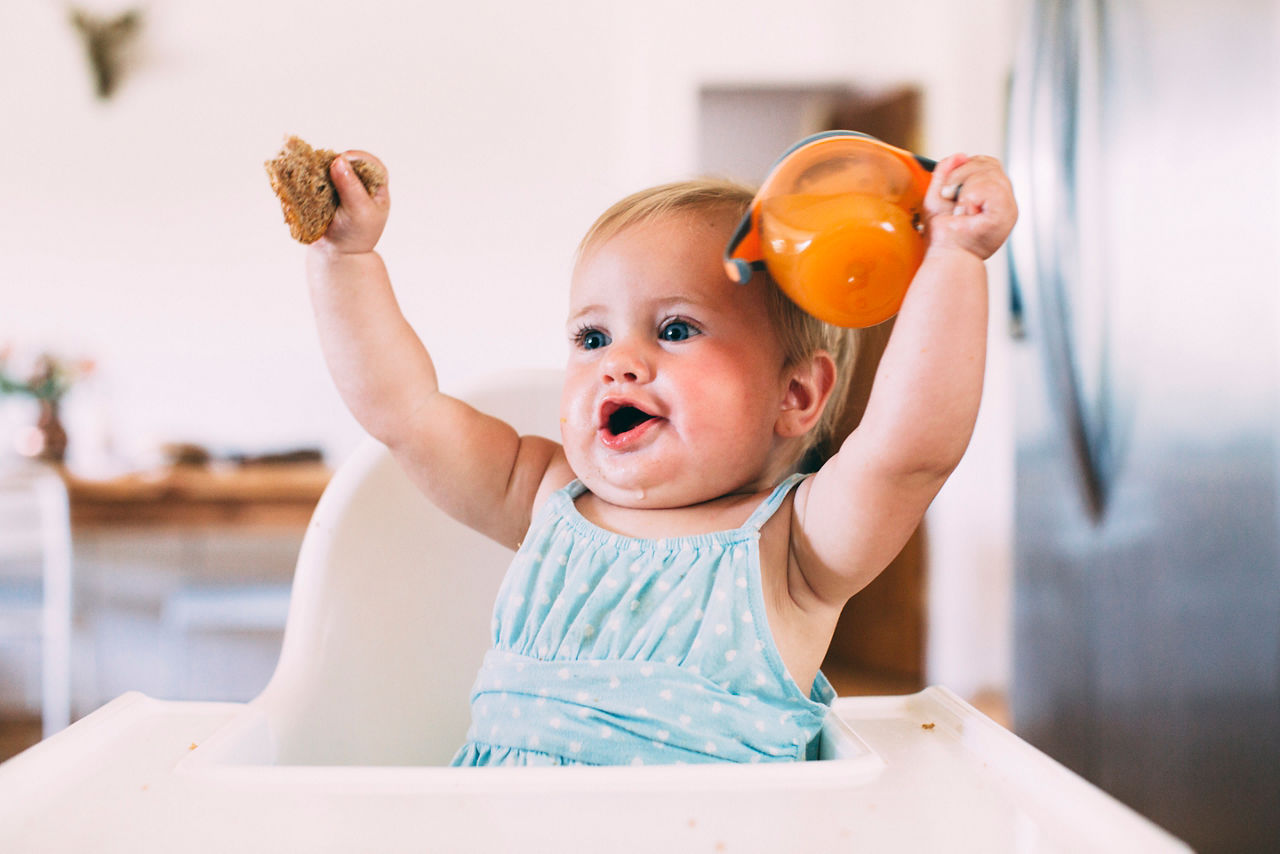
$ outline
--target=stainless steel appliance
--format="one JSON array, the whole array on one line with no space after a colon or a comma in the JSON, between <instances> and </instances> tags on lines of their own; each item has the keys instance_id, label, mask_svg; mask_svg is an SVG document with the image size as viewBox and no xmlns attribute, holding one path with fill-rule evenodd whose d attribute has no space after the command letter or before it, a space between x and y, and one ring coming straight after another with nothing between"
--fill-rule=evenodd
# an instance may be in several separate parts
<instances>
[{"instance_id":1,"label":"stainless steel appliance","mask_svg":"<svg viewBox=\"0 0 1280 854\"><path fill-rule=\"evenodd\" d=\"M1018 430L1012 712L1018 734L1203 851L1280 851L1280 153L1280 23L1275 0L1034 0L1026 6L1026 36L1011 88L1009 165L1023 215L1011 242L1014 317L1023 332L1016 348Z\"/></svg>"}]
</instances>

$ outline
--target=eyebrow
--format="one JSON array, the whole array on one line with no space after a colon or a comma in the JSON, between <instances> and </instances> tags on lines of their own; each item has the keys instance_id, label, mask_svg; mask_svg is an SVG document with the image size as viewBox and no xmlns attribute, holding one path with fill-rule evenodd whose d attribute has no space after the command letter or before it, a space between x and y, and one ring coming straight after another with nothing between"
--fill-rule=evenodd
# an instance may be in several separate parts
<instances>
[{"instance_id":1,"label":"eyebrow","mask_svg":"<svg viewBox=\"0 0 1280 854\"><path fill-rule=\"evenodd\" d=\"M683 305L698 308L707 308L707 301L681 294L653 301L656 307L662 309ZM596 303L585 306L568 316L567 321L571 322L583 317L608 311L606 305Z\"/></svg>"}]
</instances>

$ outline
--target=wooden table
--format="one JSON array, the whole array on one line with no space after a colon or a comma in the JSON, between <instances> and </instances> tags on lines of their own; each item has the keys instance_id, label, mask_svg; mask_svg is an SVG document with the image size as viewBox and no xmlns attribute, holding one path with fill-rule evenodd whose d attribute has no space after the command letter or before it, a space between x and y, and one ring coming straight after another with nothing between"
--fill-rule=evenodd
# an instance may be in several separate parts
<instances>
[{"instance_id":1,"label":"wooden table","mask_svg":"<svg viewBox=\"0 0 1280 854\"><path fill-rule=\"evenodd\" d=\"M149 526L273 527L304 528L333 472L324 463L306 463L227 465L179 465L151 472L129 474L106 480L86 480L64 471L63 476L68 488L73 528L106 527L130 525Z\"/></svg>"}]
</instances>

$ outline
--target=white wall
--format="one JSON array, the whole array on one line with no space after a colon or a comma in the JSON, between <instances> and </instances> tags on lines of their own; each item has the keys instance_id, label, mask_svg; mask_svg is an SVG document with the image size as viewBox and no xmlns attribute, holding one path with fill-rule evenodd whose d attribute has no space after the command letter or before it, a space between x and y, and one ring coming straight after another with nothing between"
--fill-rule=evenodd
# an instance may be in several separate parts
<instances>
[{"instance_id":1,"label":"white wall","mask_svg":"<svg viewBox=\"0 0 1280 854\"><path fill-rule=\"evenodd\" d=\"M561 314L571 253L581 233L602 207L639 186L690 174L697 160L697 92L704 83L921 84L926 94L926 153L940 156L954 150L1000 152L1004 77L1012 52L1010 0L897 4L861 0L797 0L786 5L758 0L622 2L551 0L542 3L369 1L358 8L331 0L158 0L149 4L138 65L109 103L94 100L83 51L61 5L38 0L8 0L0 35L0 117L7 156L0 183L0 340L93 356L101 367L71 413L91 439L109 434L114 449L135 456L156 440L190 440L251 451L318 443L340 460L358 435L323 373L302 281L302 249L289 239L261 166L290 131L326 148L364 147L380 155L390 168L394 211L382 246L408 318L431 345L445 384L511 365L554 366L563 358ZM993 346L987 399L974 448L933 511L931 677L967 691L1005 678L1012 433L1005 353L1002 264L993 264ZM98 0L89 7L114 11L129 4Z\"/></svg>"}]
</instances>

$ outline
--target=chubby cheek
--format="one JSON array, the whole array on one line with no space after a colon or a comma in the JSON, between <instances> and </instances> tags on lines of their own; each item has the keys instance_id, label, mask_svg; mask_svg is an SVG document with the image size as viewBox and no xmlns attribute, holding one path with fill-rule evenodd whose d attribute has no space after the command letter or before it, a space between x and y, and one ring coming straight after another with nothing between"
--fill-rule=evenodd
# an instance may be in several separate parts
<instances>
[{"instance_id":1,"label":"chubby cheek","mask_svg":"<svg viewBox=\"0 0 1280 854\"><path fill-rule=\"evenodd\" d=\"M594 414L591 410L590 396L580 392L580 383L575 382L575 377L571 370L566 376L560 400L560 424L561 440L566 450L579 447L585 440L589 441L594 435Z\"/></svg>"}]
</instances>

